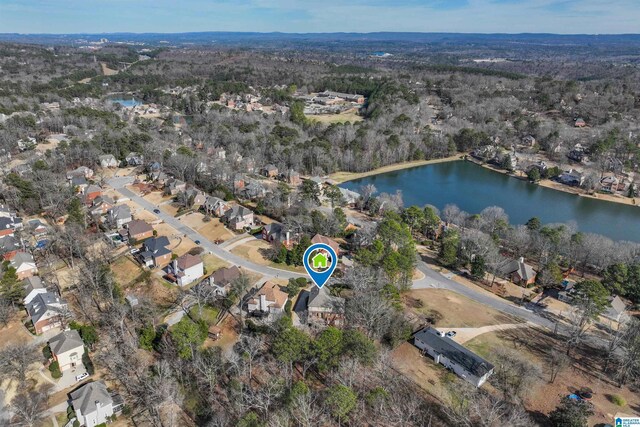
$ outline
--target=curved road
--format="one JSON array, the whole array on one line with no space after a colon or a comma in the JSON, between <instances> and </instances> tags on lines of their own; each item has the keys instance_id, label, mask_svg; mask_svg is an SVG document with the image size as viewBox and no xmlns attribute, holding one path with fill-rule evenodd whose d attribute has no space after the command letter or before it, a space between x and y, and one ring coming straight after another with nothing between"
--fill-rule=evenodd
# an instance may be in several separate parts
<instances>
[{"instance_id":1,"label":"curved road","mask_svg":"<svg viewBox=\"0 0 640 427\"><path fill-rule=\"evenodd\" d=\"M163 221L191 239L201 241L200 246L214 255L230 263L265 276L276 277L287 279L292 278L305 277L307 274L298 273L257 264L251 261L229 252L212 242L200 233L184 224L178 219L160 210L160 213L154 213L153 210L158 208L156 206L123 186L115 189L124 196L130 199L145 209L154 214Z\"/></svg>"},{"instance_id":2,"label":"curved road","mask_svg":"<svg viewBox=\"0 0 640 427\"><path fill-rule=\"evenodd\" d=\"M474 289L461 284L432 269L424 261L418 260L417 267L426 277L414 281L412 289L420 289L439 288L455 292L501 312L518 317L543 328L554 330L563 335L568 334L568 327L561 322L554 321L528 308L515 305L480 289ZM287 279L291 278L306 277L306 274L298 273L261 265L234 254L215 244L193 229L184 224L179 219L161 211L156 216L194 241L199 240L203 248L218 257L230 263L265 276ZM142 207L152 213L156 206L124 187L132 182L132 178L128 177L111 179L110 183L116 190ZM602 345L603 339L591 335L589 339L598 344ZM535 309L535 305L528 305Z\"/></svg>"}]
</instances>

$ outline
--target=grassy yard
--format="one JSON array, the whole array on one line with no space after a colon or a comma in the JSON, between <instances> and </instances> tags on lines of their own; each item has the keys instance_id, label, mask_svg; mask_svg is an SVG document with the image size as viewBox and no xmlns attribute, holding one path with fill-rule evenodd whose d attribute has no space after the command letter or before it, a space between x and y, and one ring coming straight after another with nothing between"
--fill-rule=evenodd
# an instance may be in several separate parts
<instances>
[{"instance_id":1,"label":"grassy yard","mask_svg":"<svg viewBox=\"0 0 640 427\"><path fill-rule=\"evenodd\" d=\"M221 268L230 266L228 265L230 264L214 255L210 254L204 254L202 257L206 274L209 274Z\"/></svg>"},{"instance_id":2,"label":"grassy yard","mask_svg":"<svg viewBox=\"0 0 640 427\"><path fill-rule=\"evenodd\" d=\"M129 256L122 256L115 261L111 266L111 270L113 271L115 279L121 286L125 286L129 284L140 275L143 271L139 264L135 261Z\"/></svg>"},{"instance_id":3,"label":"grassy yard","mask_svg":"<svg viewBox=\"0 0 640 427\"><path fill-rule=\"evenodd\" d=\"M348 121L352 123L362 121L365 119L363 117L357 114L357 107L338 114L307 115L306 117L312 121L316 121L322 123L328 124L335 123L343 123Z\"/></svg>"},{"instance_id":4,"label":"grassy yard","mask_svg":"<svg viewBox=\"0 0 640 427\"><path fill-rule=\"evenodd\" d=\"M217 318L220 312L220 310L214 307L210 306L203 306L201 314L199 312L198 306L196 305L190 309L189 313L190 317L197 320L201 319L205 321L209 326L217 324Z\"/></svg>"},{"instance_id":5,"label":"grassy yard","mask_svg":"<svg viewBox=\"0 0 640 427\"><path fill-rule=\"evenodd\" d=\"M231 252L246 259L250 260L258 264L285 270L304 273L305 269L301 266L296 267L294 266L289 266L285 264L277 264L264 257L264 252L270 249L270 244L263 240L253 240L246 243L244 243L232 249Z\"/></svg>"},{"instance_id":6,"label":"grassy yard","mask_svg":"<svg viewBox=\"0 0 640 427\"><path fill-rule=\"evenodd\" d=\"M440 289L424 289L407 292L403 297L405 307L416 315L436 318L436 327L477 327L502 324L518 323L522 320L505 314L453 292Z\"/></svg>"}]
</instances>

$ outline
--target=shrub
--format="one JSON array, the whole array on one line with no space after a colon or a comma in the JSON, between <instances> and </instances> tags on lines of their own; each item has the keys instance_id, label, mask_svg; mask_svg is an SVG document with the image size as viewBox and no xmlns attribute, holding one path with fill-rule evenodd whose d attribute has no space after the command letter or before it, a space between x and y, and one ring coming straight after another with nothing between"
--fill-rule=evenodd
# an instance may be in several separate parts
<instances>
[{"instance_id":1,"label":"shrub","mask_svg":"<svg viewBox=\"0 0 640 427\"><path fill-rule=\"evenodd\" d=\"M85 351L82 357L82 361L89 375L93 375L95 371L93 363L90 358L88 354L88 351L85 347Z\"/></svg>"},{"instance_id":2,"label":"shrub","mask_svg":"<svg viewBox=\"0 0 640 427\"><path fill-rule=\"evenodd\" d=\"M52 356L52 353L50 348L47 344L42 350L43 355L45 359L45 360L49 360Z\"/></svg>"},{"instance_id":3,"label":"shrub","mask_svg":"<svg viewBox=\"0 0 640 427\"><path fill-rule=\"evenodd\" d=\"M610 398L611 402L615 404L617 406L622 407L626 406L627 403L625 399L620 395L611 395Z\"/></svg>"},{"instance_id":4,"label":"shrub","mask_svg":"<svg viewBox=\"0 0 640 427\"><path fill-rule=\"evenodd\" d=\"M60 370L59 364L56 360L49 365L49 370L51 374L52 378L57 379L61 378L62 374Z\"/></svg>"}]
</instances>

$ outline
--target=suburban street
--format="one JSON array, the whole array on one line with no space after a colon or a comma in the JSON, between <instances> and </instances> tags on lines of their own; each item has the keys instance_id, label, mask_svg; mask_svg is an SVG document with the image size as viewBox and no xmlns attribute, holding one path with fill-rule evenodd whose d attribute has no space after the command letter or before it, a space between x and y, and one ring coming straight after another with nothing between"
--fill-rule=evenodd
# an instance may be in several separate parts
<instances>
[{"instance_id":1,"label":"suburban street","mask_svg":"<svg viewBox=\"0 0 640 427\"><path fill-rule=\"evenodd\" d=\"M229 252L217 245L195 230L183 224L180 220L166 213L161 210L158 214L154 213L157 217L194 241L199 240L202 248L216 256L232 264L265 276L281 278L285 279L301 277L305 277L305 274L288 271L261 265L252 262L246 259ZM152 213L157 207L143 198L126 188L122 187L116 189L116 190L142 207Z\"/></svg>"},{"instance_id":2,"label":"suburban street","mask_svg":"<svg viewBox=\"0 0 640 427\"><path fill-rule=\"evenodd\" d=\"M568 327L561 322L556 322L528 308L515 305L480 289L474 289L459 283L432 269L425 262L418 260L417 269L423 273L425 277L413 281L412 289L427 289L431 288L444 289L457 293L503 313L519 317L535 325L551 330L557 330L558 334L568 335ZM260 265L232 253L225 248L215 244L195 230L184 224L180 220L161 210L158 215L152 211L158 207L123 186L132 183L132 177L122 177L110 180L110 185L120 185L114 188L124 196L130 199L194 241L199 240L202 247L207 251L229 263L259 274L267 278L274 277L286 279L306 276L305 274L288 271L266 266ZM589 335L587 339L595 344L603 345L603 340L593 335ZM177 315L173 320L178 321L181 316Z\"/></svg>"}]
</instances>

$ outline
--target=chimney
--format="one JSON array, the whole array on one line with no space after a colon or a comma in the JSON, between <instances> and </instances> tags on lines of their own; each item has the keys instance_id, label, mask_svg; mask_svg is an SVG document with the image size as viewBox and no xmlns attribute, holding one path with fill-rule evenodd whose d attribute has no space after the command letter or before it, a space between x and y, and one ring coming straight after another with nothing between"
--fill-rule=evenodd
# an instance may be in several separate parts
<instances>
[{"instance_id":1,"label":"chimney","mask_svg":"<svg viewBox=\"0 0 640 427\"><path fill-rule=\"evenodd\" d=\"M290 231L287 231L286 234L286 244L288 245L290 241Z\"/></svg>"},{"instance_id":2,"label":"chimney","mask_svg":"<svg viewBox=\"0 0 640 427\"><path fill-rule=\"evenodd\" d=\"M524 257L520 257L519 259L519 263L522 264L524 264Z\"/></svg>"},{"instance_id":3,"label":"chimney","mask_svg":"<svg viewBox=\"0 0 640 427\"><path fill-rule=\"evenodd\" d=\"M262 311L267 311L267 308L266 295L262 294L260 295L259 296L259 310Z\"/></svg>"},{"instance_id":4,"label":"chimney","mask_svg":"<svg viewBox=\"0 0 640 427\"><path fill-rule=\"evenodd\" d=\"M177 273L178 269L177 259L174 259L172 264L174 273Z\"/></svg>"}]
</instances>

